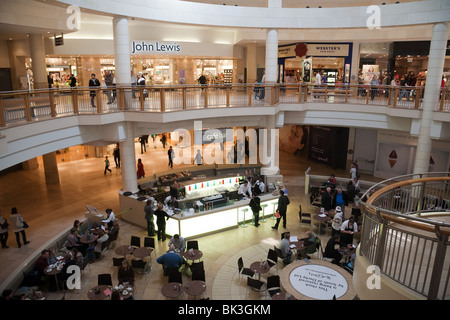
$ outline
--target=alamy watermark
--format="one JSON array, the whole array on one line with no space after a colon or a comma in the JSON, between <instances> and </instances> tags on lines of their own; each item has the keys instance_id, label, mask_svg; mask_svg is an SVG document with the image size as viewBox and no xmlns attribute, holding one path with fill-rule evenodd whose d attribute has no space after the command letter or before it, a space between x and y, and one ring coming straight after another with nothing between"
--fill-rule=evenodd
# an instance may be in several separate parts
<instances>
[{"instance_id":1,"label":"alamy watermark","mask_svg":"<svg viewBox=\"0 0 450 320\"><path fill-rule=\"evenodd\" d=\"M67 18L66 23L66 25L69 30L79 30L81 26L81 11L79 6L74 5L70 5L66 10L66 13L71 15Z\"/></svg>"},{"instance_id":2,"label":"alamy watermark","mask_svg":"<svg viewBox=\"0 0 450 320\"><path fill-rule=\"evenodd\" d=\"M381 16L380 7L376 5L367 6L366 13L371 15L366 19L366 25L369 30L377 29L381 29Z\"/></svg>"}]
</instances>

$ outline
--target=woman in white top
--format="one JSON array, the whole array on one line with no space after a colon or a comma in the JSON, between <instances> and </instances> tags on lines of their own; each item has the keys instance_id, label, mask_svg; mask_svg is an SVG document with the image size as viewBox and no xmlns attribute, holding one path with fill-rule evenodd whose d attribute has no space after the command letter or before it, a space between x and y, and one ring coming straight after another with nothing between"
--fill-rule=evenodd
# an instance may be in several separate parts
<instances>
[{"instance_id":1,"label":"woman in white top","mask_svg":"<svg viewBox=\"0 0 450 320\"><path fill-rule=\"evenodd\" d=\"M25 232L24 227L24 221L22 217L18 212L16 207L11 208L11 214L10 219L12 227L13 225L13 230L15 234L18 247L20 248L21 246L19 233L23 234L22 235L23 242L25 245L29 243L29 241L27 241Z\"/></svg>"}]
</instances>

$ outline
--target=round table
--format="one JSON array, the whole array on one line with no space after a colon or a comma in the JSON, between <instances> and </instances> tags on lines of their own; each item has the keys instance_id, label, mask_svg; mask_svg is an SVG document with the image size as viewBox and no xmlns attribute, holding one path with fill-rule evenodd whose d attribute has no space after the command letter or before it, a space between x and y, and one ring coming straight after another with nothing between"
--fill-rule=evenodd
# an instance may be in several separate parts
<instances>
[{"instance_id":1,"label":"round table","mask_svg":"<svg viewBox=\"0 0 450 320\"><path fill-rule=\"evenodd\" d=\"M201 295L202 294L206 291L206 284L202 281L198 280L194 280L189 282L184 285L184 290L188 295L197 296Z\"/></svg>"},{"instance_id":2,"label":"round table","mask_svg":"<svg viewBox=\"0 0 450 320\"><path fill-rule=\"evenodd\" d=\"M65 261L58 261L58 262L52 265L47 266L43 271L44 274L50 276L54 276L57 290L59 290L59 287L57 275L61 272L65 263L63 262Z\"/></svg>"},{"instance_id":3,"label":"round table","mask_svg":"<svg viewBox=\"0 0 450 320\"><path fill-rule=\"evenodd\" d=\"M250 267L251 270L258 274L258 279L260 279L262 273L266 273L270 271L270 265L269 265L265 263L267 261L256 261L251 264Z\"/></svg>"},{"instance_id":4,"label":"round table","mask_svg":"<svg viewBox=\"0 0 450 320\"><path fill-rule=\"evenodd\" d=\"M193 255L191 255L189 250L182 253L182 256L187 259L192 261L199 260L201 259L203 255L202 251L201 251L197 249L193 249Z\"/></svg>"},{"instance_id":5,"label":"round table","mask_svg":"<svg viewBox=\"0 0 450 320\"><path fill-rule=\"evenodd\" d=\"M272 300L296 300L295 297L294 297L286 292L278 292L272 296Z\"/></svg>"},{"instance_id":6,"label":"round table","mask_svg":"<svg viewBox=\"0 0 450 320\"><path fill-rule=\"evenodd\" d=\"M90 300L102 300L110 296L112 292L112 290L111 286L105 285L100 285L94 287L88 291L87 295Z\"/></svg>"},{"instance_id":7,"label":"round table","mask_svg":"<svg viewBox=\"0 0 450 320\"><path fill-rule=\"evenodd\" d=\"M161 292L165 297L170 298L175 298L181 295L183 291L183 287L182 284L174 282L171 282L166 284L161 288Z\"/></svg>"},{"instance_id":8,"label":"round table","mask_svg":"<svg viewBox=\"0 0 450 320\"><path fill-rule=\"evenodd\" d=\"M328 223L327 222L332 219L327 215L324 216L320 216L323 214L316 214L312 217L316 220L319 221L318 233L321 234L321 226L322 222Z\"/></svg>"},{"instance_id":9,"label":"round table","mask_svg":"<svg viewBox=\"0 0 450 320\"><path fill-rule=\"evenodd\" d=\"M135 249L134 249L132 253L136 258L144 258L148 256L152 253L152 249L148 247L140 247Z\"/></svg>"},{"instance_id":10,"label":"round table","mask_svg":"<svg viewBox=\"0 0 450 320\"><path fill-rule=\"evenodd\" d=\"M99 237L100 236L96 235L90 234L92 235L84 235L80 237L79 242L85 244L89 244L96 241Z\"/></svg>"},{"instance_id":11,"label":"round table","mask_svg":"<svg viewBox=\"0 0 450 320\"><path fill-rule=\"evenodd\" d=\"M118 291L120 295L124 300L129 298L132 297L132 296L134 292L134 286L133 286L129 284L123 284L121 289L120 286L120 285L115 287L114 289Z\"/></svg>"},{"instance_id":12,"label":"round table","mask_svg":"<svg viewBox=\"0 0 450 320\"><path fill-rule=\"evenodd\" d=\"M353 300L357 295L352 283L352 276L345 270L333 264L324 261L314 260L308 263L301 259L290 264L283 269L280 276L280 281L283 288L295 298L299 300L333 300L334 296L338 300Z\"/></svg>"},{"instance_id":13,"label":"round table","mask_svg":"<svg viewBox=\"0 0 450 320\"><path fill-rule=\"evenodd\" d=\"M120 246L115 249L115 252L117 255L121 255L126 256L128 254L132 254L135 249L134 247L127 245L124 245Z\"/></svg>"},{"instance_id":14,"label":"round table","mask_svg":"<svg viewBox=\"0 0 450 320\"><path fill-rule=\"evenodd\" d=\"M296 256L298 257L300 253L301 255L300 259L301 258L306 257L306 251L307 247L305 246L304 245L304 241L293 241L295 242L290 242L291 247L293 245L295 246L294 250L296 250Z\"/></svg>"}]
</instances>

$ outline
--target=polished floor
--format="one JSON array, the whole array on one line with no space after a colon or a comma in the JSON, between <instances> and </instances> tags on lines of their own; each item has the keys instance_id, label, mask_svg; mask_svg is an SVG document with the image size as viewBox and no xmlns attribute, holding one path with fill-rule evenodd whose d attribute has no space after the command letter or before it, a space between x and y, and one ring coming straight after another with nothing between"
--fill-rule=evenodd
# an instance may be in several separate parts
<instances>
[{"instance_id":1,"label":"polished floor","mask_svg":"<svg viewBox=\"0 0 450 320\"><path fill-rule=\"evenodd\" d=\"M25 231L30 244L17 248L14 233L10 231L8 241L9 249L0 249L0 284L4 281L12 271L21 266L22 261L37 250L42 250L45 243L62 231L71 227L75 219L85 219L85 205L90 205L102 210L109 208L119 212L118 190L122 187L121 169L115 167L111 156L112 172L104 175L104 157L84 158L82 147L73 147L66 153L57 155L60 185L46 185L41 158L39 169L13 172L0 176L0 199L2 216L9 217L11 207L16 207L31 227ZM302 205L304 211L309 210L309 199L304 193L304 171L311 166L311 174L320 174L327 175L333 170L337 176L347 177L349 173L345 170L335 170L323 165L281 151L280 158L280 167L291 203L288 208L287 219L287 229L272 230L273 220L269 219L259 227L238 228L198 238L199 246L202 251L205 268L207 289L202 298L227 300L250 299L259 299L258 293L247 289L245 281L240 282L237 267L237 258L242 256L246 266L255 261L265 259L268 249L279 243L281 233L287 230L301 238L310 227L299 224L298 206ZM161 293L161 287L167 282L167 278L163 276L161 266L156 263L155 258L166 251L168 241L156 243L156 253L153 257L151 273L143 275L137 273L134 300L161 300L166 299ZM101 258L87 268L82 276L81 290L68 291L65 296L67 300L87 300L87 290L96 285L98 273L111 273L115 284L117 284L117 269L112 264L112 257L116 256L113 250L108 250L103 253ZM139 142L135 144L136 157L143 160L147 174L168 170L167 163L167 152L157 140L155 144L150 139L147 151L141 155ZM116 246L128 244L132 235L138 236L143 239L146 234L144 229L119 219L120 231ZM53 293L47 292L47 299L52 300L62 299L63 291ZM329 233L321 238L323 243L330 237ZM105 149L105 153L113 151L111 147ZM195 299L185 295L182 299ZM368 180L374 177L361 177ZM189 280L185 274L184 282ZM275 267L271 272L276 273ZM176 165L173 170L179 169Z\"/></svg>"}]
</instances>

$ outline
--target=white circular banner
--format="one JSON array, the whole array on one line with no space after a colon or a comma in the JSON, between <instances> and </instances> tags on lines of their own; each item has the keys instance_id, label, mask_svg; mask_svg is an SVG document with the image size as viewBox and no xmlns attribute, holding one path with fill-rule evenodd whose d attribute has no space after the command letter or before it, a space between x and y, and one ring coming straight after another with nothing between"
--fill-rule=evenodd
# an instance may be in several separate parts
<instances>
[{"instance_id":1,"label":"white circular banner","mask_svg":"<svg viewBox=\"0 0 450 320\"><path fill-rule=\"evenodd\" d=\"M332 300L334 295L338 299L346 293L348 289L347 281L344 276L337 271L331 268L324 266L311 264L309 265L305 265L298 267L291 271L289 280L292 286L300 293L312 299L325 300Z\"/></svg>"}]
</instances>

